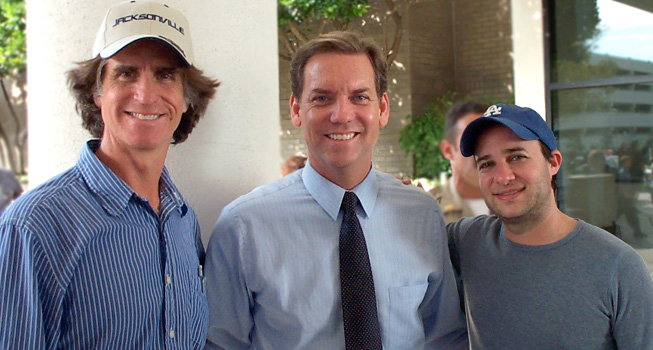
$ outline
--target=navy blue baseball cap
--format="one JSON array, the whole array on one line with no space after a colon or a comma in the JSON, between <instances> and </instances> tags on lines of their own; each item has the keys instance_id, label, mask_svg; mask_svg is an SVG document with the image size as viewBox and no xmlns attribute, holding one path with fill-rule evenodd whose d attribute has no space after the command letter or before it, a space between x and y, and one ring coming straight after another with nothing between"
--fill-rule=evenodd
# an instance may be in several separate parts
<instances>
[{"instance_id":1,"label":"navy blue baseball cap","mask_svg":"<svg viewBox=\"0 0 653 350\"><path fill-rule=\"evenodd\" d=\"M555 138L552 131L543 118L536 112L530 108L513 105L496 104L489 107L482 117L475 120L466 127L461 137L460 149L463 156L468 157L473 155L480 135L490 127L498 123L507 127L519 137L525 140L540 140L552 151L557 149Z\"/></svg>"}]
</instances>

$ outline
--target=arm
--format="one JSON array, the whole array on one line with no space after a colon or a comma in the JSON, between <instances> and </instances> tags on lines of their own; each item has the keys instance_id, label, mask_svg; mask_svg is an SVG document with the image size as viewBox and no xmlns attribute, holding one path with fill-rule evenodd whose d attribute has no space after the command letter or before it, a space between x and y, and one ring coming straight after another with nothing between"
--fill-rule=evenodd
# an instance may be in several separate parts
<instances>
[{"instance_id":1,"label":"arm","mask_svg":"<svg viewBox=\"0 0 653 350\"><path fill-rule=\"evenodd\" d=\"M246 284L242 255L243 251L240 221L230 213L228 206L220 216L212 234L207 250L205 265L205 270L207 293L209 308L209 326L207 338L206 349L248 349L251 344L251 333L254 323L251 311L253 307L253 297Z\"/></svg>"},{"instance_id":2,"label":"arm","mask_svg":"<svg viewBox=\"0 0 653 350\"><path fill-rule=\"evenodd\" d=\"M615 311L612 317L612 333L618 349L653 349L653 282L645 264L642 259L635 251L631 250L624 253L618 261L612 280L613 289L612 294L612 304Z\"/></svg>"},{"instance_id":3,"label":"arm","mask_svg":"<svg viewBox=\"0 0 653 350\"><path fill-rule=\"evenodd\" d=\"M461 310L465 310L464 303L464 287L461 270L461 265L459 252L457 244L457 238L456 231L460 226L460 222L452 222L446 226L448 239L448 247L451 261L456 281L460 304Z\"/></svg>"},{"instance_id":4,"label":"arm","mask_svg":"<svg viewBox=\"0 0 653 350\"><path fill-rule=\"evenodd\" d=\"M0 345L0 349L46 349L46 340L43 310L46 306L40 298L41 287L38 282L38 265L42 266L47 265L46 257L35 243L31 234L26 230L18 228L4 220L0 225L0 297ZM46 305L53 309L59 305ZM52 320L57 317L47 317Z\"/></svg>"},{"instance_id":5,"label":"arm","mask_svg":"<svg viewBox=\"0 0 653 350\"><path fill-rule=\"evenodd\" d=\"M438 234L438 245L434 248L440 251L439 255L440 259L439 263L441 267L441 277L440 281L428 281L437 286L433 295L427 294L427 299L430 298L428 309L430 310L423 319L425 328L426 344L426 349L468 349L468 339L463 310L462 312L460 305L454 270L451 263L443 221L440 217L440 230Z\"/></svg>"}]
</instances>

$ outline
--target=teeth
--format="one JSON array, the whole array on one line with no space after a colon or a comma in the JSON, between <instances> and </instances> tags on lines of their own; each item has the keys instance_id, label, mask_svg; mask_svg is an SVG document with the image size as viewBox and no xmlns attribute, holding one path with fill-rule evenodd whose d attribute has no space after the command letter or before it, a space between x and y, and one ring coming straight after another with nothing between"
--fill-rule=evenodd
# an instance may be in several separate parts
<instances>
[{"instance_id":1,"label":"teeth","mask_svg":"<svg viewBox=\"0 0 653 350\"><path fill-rule=\"evenodd\" d=\"M355 134L354 133L350 133L348 134L332 134L328 135L329 138L333 140L348 140L353 138Z\"/></svg>"},{"instance_id":2,"label":"teeth","mask_svg":"<svg viewBox=\"0 0 653 350\"><path fill-rule=\"evenodd\" d=\"M153 120L158 118L159 116L158 114L144 115L145 114L135 113L130 113L132 116L140 120Z\"/></svg>"}]
</instances>

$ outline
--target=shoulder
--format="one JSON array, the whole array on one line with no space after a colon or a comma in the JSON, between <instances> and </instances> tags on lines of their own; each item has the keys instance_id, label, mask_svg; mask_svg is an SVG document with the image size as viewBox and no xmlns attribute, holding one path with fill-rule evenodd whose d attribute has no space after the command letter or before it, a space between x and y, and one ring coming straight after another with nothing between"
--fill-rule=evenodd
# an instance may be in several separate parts
<instances>
[{"instance_id":1,"label":"shoulder","mask_svg":"<svg viewBox=\"0 0 653 350\"><path fill-rule=\"evenodd\" d=\"M75 198L81 196L87 196L86 191L80 191L80 187L83 186L83 181L77 169L74 167L52 178L21 196L3 213L0 223L14 222L19 223L32 222L42 214L48 212L55 213L65 209L70 205L75 202Z\"/></svg>"},{"instance_id":2,"label":"shoulder","mask_svg":"<svg viewBox=\"0 0 653 350\"><path fill-rule=\"evenodd\" d=\"M478 215L480 216L462 218L457 221L449 223L447 226L447 233L451 239L459 240L479 238L482 238L493 232L500 232L502 225L501 220L496 216L484 215Z\"/></svg>"},{"instance_id":3,"label":"shoulder","mask_svg":"<svg viewBox=\"0 0 653 350\"><path fill-rule=\"evenodd\" d=\"M636 250L622 240L610 233L598 227L585 222L579 219L577 224L578 236L582 246L594 256L598 260L616 262L641 261L641 257Z\"/></svg>"},{"instance_id":4,"label":"shoulder","mask_svg":"<svg viewBox=\"0 0 653 350\"><path fill-rule=\"evenodd\" d=\"M423 189L423 188L412 185L406 185L392 175L376 171L375 174L377 178L378 186L378 193L380 198L388 196L398 201L401 200L407 200L407 202L417 205L437 206L437 200L430 194Z\"/></svg>"},{"instance_id":5,"label":"shoulder","mask_svg":"<svg viewBox=\"0 0 653 350\"><path fill-rule=\"evenodd\" d=\"M302 194L309 195L301 179L301 172L296 172L265 185L260 186L255 188L250 192L237 198L226 206L223 210L221 216L230 213L240 213L255 212L264 209L274 208L274 206L288 205L299 199Z\"/></svg>"}]
</instances>

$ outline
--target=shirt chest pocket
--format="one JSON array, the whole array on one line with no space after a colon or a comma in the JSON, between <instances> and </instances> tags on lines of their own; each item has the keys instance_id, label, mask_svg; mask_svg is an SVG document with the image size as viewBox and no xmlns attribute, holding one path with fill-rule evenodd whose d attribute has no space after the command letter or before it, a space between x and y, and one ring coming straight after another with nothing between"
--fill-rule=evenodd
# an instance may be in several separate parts
<instances>
[{"instance_id":1,"label":"shirt chest pocket","mask_svg":"<svg viewBox=\"0 0 653 350\"><path fill-rule=\"evenodd\" d=\"M425 342L423 324L418 310L420 305L424 299L428 283L423 284L388 288L389 298L388 310L385 319L385 325L383 328L386 333L384 337L388 346L385 350L406 349L416 349L423 348Z\"/></svg>"}]
</instances>

